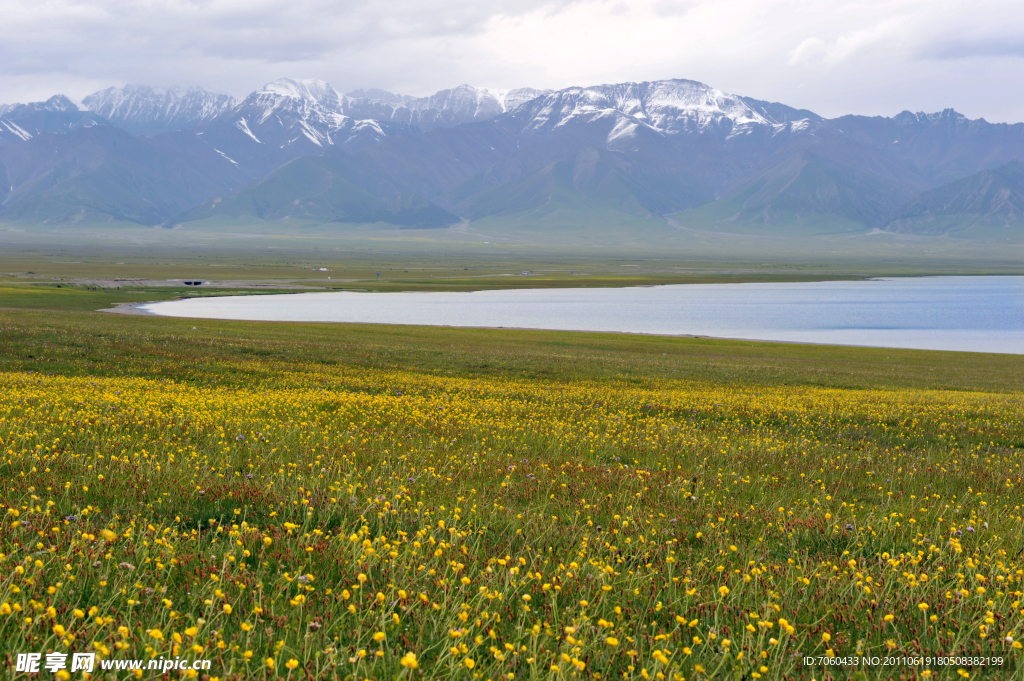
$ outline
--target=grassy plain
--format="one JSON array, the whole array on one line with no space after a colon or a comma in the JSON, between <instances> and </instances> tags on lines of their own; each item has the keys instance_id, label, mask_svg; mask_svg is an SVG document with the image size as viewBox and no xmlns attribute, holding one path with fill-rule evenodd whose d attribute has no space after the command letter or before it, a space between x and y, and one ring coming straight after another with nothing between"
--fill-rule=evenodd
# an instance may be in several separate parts
<instances>
[{"instance_id":1,"label":"grassy plain","mask_svg":"<svg viewBox=\"0 0 1024 681\"><path fill-rule=\"evenodd\" d=\"M201 278L239 286L300 285L336 289L385 290L461 290L538 287L651 285L655 284L795 280L950 274L1021 274L1024 270L1024 246L1015 244L887 234L845 233L783 237L770 233L731 233L720 225L711 227L677 216L669 220L644 221L633 230L601 230L590 222L519 225L487 220L447 229L407 229L329 225L302 227L277 223L209 226L207 231L100 226L56 228L41 226L0 227L0 284L51 281L129 287L162 283L165 287L170 279Z\"/></svg>"},{"instance_id":2,"label":"grassy plain","mask_svg":"<svg viewBox=\"0 0 1024 681\"><path fill-rule=\"evenodd\" d=\"M401 290L478 290L487 289L634 286L691 283L722 283L760 281L797 281L862 278L883 270L858 264L837 267L805 263L770 264L751 262L706 262L701 259L662 258L649 254L611 258L596 255L536 258L527 253L447 253L428 258L400 252L381 254L361 252L324 253L309 251L288 255L260 253L233 254L229 257L203 257L188 253L159 251L142 255L130 251L114 262L104 251L79 253L73 262L64 251L43 250L0 255L0 285L27 284L76 286L85 291L98 286L107 294L120 290L126 295L153 293L160 299L198 292L181 284L182 279L205 279L225 293L258 286L298 286L332 290L396 291ZM18 307L20 296L16 293L9 300Z\"/></svg>"},{"instance_id":3,"label":"grassy plain","mask_svg":"<svg viewBox=\"0 0 1024 681\"><path fill-rule=\"evenodd\" d=\"M597 334L354 325L258 324L108 315L84 310L128 292L9 283L0 292L0 465L5 481L0 546L0 651L9 678L18 652L97 652L104 660L212 658L209 676L225 679L517 679L810 679L1021 678L1023 547L1021 453L1024 448L1024 357ZM817 657L890 657L892 665L825 666ZM157 672L98 671L93 678L157 678ZM174 295L167 287L136 291L141 296Z\"/></svg>"}]
</instances>

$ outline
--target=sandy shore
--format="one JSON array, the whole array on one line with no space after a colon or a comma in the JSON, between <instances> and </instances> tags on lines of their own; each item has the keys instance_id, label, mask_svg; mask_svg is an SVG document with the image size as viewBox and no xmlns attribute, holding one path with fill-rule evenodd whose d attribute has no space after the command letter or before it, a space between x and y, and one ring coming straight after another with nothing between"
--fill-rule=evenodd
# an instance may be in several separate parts
<instances>
[{"instance_id":1,"label":"sandy shore","mask_svg":"<svg viewBox=\"0 0 1024 681\"><path fill-rule=\"evenodd\" d=\"M104 312L128 315L153 316L158 316L144 310L140 307L149 303L118 303L113 308L109 308L97 310L99 312Z\"/></svg>"}]
</instances>

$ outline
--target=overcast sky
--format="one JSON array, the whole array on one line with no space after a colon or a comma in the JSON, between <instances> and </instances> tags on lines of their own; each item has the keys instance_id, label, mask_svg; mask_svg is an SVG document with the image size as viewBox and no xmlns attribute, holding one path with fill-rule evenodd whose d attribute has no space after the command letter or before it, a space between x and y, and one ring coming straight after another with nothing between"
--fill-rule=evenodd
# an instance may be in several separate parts
<instances>
[{"instance_id":1,"label":"overcast sky","mask_svg":"<svg viewBox=\"0 0 1024 681\"><path fill-rule=\"evenodd\" d=\"M1024 7L1022 0L550 0L189 0L0 0L0 102L37 101L59 92L76 99L101 88L129 83L165 86L194 84L241 97L276 77L322 78L341 91L373 87L420 96L463 83L492 88L530 87L547 88L669 78L692 78L726 91L811 109L828 117L849 113L892 115L904 109L934 111L948 107L992 121L1024 121Z\"/></svg>"}]
</instances>

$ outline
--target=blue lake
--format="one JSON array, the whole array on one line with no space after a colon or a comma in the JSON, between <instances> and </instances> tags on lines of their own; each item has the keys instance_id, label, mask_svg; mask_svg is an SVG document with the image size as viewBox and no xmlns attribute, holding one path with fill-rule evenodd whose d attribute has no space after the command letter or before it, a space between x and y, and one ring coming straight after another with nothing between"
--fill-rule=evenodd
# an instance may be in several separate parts
<instances>
[{"instance_id":1,"label":"blue lake","mask_svg":"<svg viewBox=\"0 0 1024 681\"><path fill-rule=\"evenodd\" d=\"M343 292L203 298L145 304L141 309L152 314L196 318L273 321L345 322L475 327L493 327L707 336L728 338L868 346L1024 354L1024 276L982 276L873 279L861 281L684 285L619 288L588 288L425 293L367 293Z\"/></svg>"}]
</instances>

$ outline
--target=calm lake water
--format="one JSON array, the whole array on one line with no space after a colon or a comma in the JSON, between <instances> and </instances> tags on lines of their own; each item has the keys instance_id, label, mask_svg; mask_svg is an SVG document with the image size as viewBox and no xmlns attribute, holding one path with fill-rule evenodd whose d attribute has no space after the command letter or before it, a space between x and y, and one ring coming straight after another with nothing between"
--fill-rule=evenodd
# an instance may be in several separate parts
<instances>
[{"instance_id":1,"label":"calm lake water","mask_svg":"<svg viewBox=\"0 0 1024 681\"><path fill-rule=\"evenodd\" d=\"M698 336L887 347L1024 354L1024 277L928 277L826 282L722 284L589 289L585 288L434 293L365 293L343 292L204 298L146 304L141 309L156 315L242 320L336 322L599 331Z\"/></svg>"}]
</instances>

